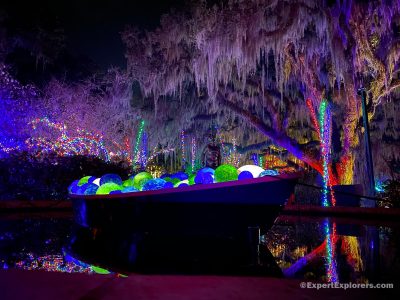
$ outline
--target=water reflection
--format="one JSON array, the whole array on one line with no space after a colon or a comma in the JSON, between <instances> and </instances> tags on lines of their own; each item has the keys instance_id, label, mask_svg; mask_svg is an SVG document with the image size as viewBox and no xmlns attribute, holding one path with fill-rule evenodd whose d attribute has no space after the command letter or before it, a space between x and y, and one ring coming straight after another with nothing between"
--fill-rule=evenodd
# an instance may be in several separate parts
<instances>
[{"instance_id":1,"label":"water reflection","mask_svg":"<svg viewBox=\"0 0 400 300\"><path fill-rule=\"evenodd\" d=\"M355 224L354 220L322 218L311 218L287 216L280 216L272 228L262 239L263 243L271 252L286 277L321 280L327 282L356 282L365 283L386 280L390 282L400 280L400 275L395 271L400 269L399 251L400 247L400 235L399 224L392 224L388 226L365 225L361 223Z\"/></svg>"}]
</instances>

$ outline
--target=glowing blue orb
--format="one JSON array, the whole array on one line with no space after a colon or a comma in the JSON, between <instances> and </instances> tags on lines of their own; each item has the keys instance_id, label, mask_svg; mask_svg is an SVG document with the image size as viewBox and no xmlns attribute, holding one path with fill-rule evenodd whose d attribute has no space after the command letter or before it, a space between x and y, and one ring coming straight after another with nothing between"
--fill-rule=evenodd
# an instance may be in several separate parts
<instances>
[{"instance_id":1,"label":"glowing blue orb","mask_svg":"<svg viewBox=\"0 0 400 300\"><path fill-rule=\"evenodd\" d=\"M120 176L116 174L105 174L107 175L103 175L100 180L100 186L106 183L114 183L118 185L122 185L123 184L122 180Z\"/></svg>"},{"instance_id":2,"label":"glowing blue orb","mask_svg":"<svg viewBox=\"0 0 400 300\"><path fill-rule=\"evenodd\" d=\"M183 180L175 184L174 187L189 186L189 182L187 178L186 180Z\"/></svg>"},{"instance_id":3,"label":"glowing blue orb","mask_svg":"<svg viewBox=\"0 0 400 300\"><path fill-rule=\"evenodd\" d=\"M166 183L167 183L165 180L157 178L158 179L151 179L146 182L143 187L142 191L146 191L155 190L163 189Z\"/></svg>"},{"instance_id":4,"label":"glowing blue orb","mask_svg":"<svg viewBox=\"0 0 400 300\"><path fill-rule=\"evenodd\" d=\"M82 178L81 178L78 183L79 186L83 186L81 185L88 183L91 183L97 178L93 176L86 176Z\"/></svg>"},{"instance_id":5,"label":"glowing blue orb","mask_svg":"<svg viewBox=\"0 0 400 300\"><path fill-rule=\"evenodd\" d=\"M125 187L122 191L122 193L139 192L139 190L138 190L132 186L128 186L130 187Z\"/></svg>"},{"instance_id":6,"label":"glowing blue orb","mask_svg":"<svg viewBox=\"0 0 400 300\"><path fill-rule=\"evenodd\" d=\"M165 183L164 188L173 188L174 186L175 185L171 182L166 182L166 185Z\"/></svg>"},{"instance_id":7,"label":"glowing blue orb","mask_svg":"<svg viewBox=\"0 0 400 300\"><path fill-rule=\"evenodd\" d=\"M183 180L185 180L189 178L189 177L186 173L182 172L179 172L175 173L169 176L172 178L177 178L182 181Z\"/></svg>"},{"instance_id":8,"label":"glowing blue orb","mask_svg":"<svg viewBox=\"0 0 400 300\"><path fill-rule=\"evenodd\" d=\"M120 194L123 192L120 190L115 190L113 191L112 191L108 194Z\"/></svg>"},{"instance_id":9,"label":"glowing blue orb","mask_svg":"<svg viewBox=\"0 0 400 300\"><path fill-rule=\"evenodd\" d=\"M199 174L199 172L204 173L209 173L214 174L215 172L215 170L211 168L207 167L205 168L203 168L198 171Z\"/></svg>"},{"instance_id":10,"label":"glowing blue orb","mask_svg":"<svg viewBox=\"0 0 400 300\"><path fill-rule=\"evenodd\" d=\"M186 183L182 183L177 186L179 187L186 187L190 185Z\"/></svg>"},{"instance_id":11,"label":"glowing blue orb","mask_svg":"<svg viewBox=\"0 0 400 300\"><path fill-rule=\"evenodd\" d=\"M260 173L259 177L270 176L275 176L279 175L279 172L277 170L269 169L267 170L266 170Z\"/></svg>"},{"instance_id":12,"label":"glowing blue orb","mask_svg":"<svg viewBox=\"0 0 400 300\"><path fill-rule=\"evenodd\" d=\"M97 184L92 183L88 183L83 192L84 195L95 195L99 186L95 185Z\"/></svg>"},{"instance_id":13,"label":"glowing blue orb","mask_svg":"<svg viewBox=\"0 0 400 300\"><path fill-rule=\"evenodd\" d=\"M198 184L208 184L213 183L214 179L212 174L209 172L198 172L194 180L195 183Z\"/></svg>"},{"instance_id":14,"label":"glowing blue orb","mask_svg":"<svg viewBox=\"0 0 400 300\"><path fill-rule=\"evenodd\" d=\"M96 192L96 195L100 194L104 195L105 194L110 194L112 191L121 190L123 189L123 187L112 182L108 182L100 186Z\"/></svg>"},{"instance_id":15,"label":"glowing blue orb","mask_svg":"<svg viewBox=\"0 0 400 300\"><path fill-rule=\"evenodd\" d=\"M239 174L238 179L239 180L250 179L254 178L252 173L249 171L243 171Z\"/></svg>"},{"instance_id":16,"label":"glowing blue orb","mask_svg":"<svg viewBox=\"0 0 400 300\"><path fill-rule=\"evenodd\" d=\"M253 177L253 178L257 178L264 170L264 169L258 166L254 165L244 165L238 169L239 173L243 172L244 171L248 171L252 173Z\"/></svg>"},{"instance_id":17,"label":"glowing blue orb","mask_svg":"<svg viewBox=\"0 0 400 300\"><path fill-rule=\"evenodd\" d=\"M76 194L78 188L79 188L78 184L79 180L76 180L71 183L71 184L68 188L68 192L71 194Z\"/></svg>"}]
</instances>

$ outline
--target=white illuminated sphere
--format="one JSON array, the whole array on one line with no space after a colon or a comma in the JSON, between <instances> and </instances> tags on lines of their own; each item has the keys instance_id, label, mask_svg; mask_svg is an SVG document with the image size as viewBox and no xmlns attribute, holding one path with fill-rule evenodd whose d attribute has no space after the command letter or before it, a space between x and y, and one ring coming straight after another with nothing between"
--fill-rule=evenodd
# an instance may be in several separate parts
<instances>
[{"instance_id":1,"label":"white illuminated sphere","mask_svg":"<svg viewBox=\"0 0 400 300\"><path fill-rule=\"evenodd\" d=\"M244 165L238 169L239 173L239 174L244 171L248 171L252 173L253 177L256 178L258 177L260 173L264 171L264 169L258 166L254 165Z\"/></svg>"},{"instance_id":2,"label":"white illuminated sphere","mask_svg":"<svg viewBox=\"0 0 400 300\"><path fill-rule=\"evenodd\" d=\"M98 178L94 180L93 183L97 185L98 186L100 186L100 178Z\"/></svg>"}]
</instances>

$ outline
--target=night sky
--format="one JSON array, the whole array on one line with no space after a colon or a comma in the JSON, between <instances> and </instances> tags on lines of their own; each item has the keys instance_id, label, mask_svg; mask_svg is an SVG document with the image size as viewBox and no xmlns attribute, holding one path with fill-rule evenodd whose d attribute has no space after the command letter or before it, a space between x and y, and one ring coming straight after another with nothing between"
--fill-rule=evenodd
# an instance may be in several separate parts
<instances>
[{"instance_id":1,"label":"night sky","mask_svg":"<svg viewBox=\"0 0 400 300\"><path fill-rule=\"evenodd\" d=\"M104 69L113 66L125 67L124 49L119 32L123 30L126 24L131 24L144 29L154 29L159 23L160 16L170 11L171 8L180 8L185 0L148 0L144 1L130 0L111 0L107 1L91 0L41 0L35 1L7 0L0 3L0 12L10 18L16 26L33 26L38 23L47 23L57 24L65 30L67 50L73 55L89 57L95 64Z\"/></svg>"}]
</instances>

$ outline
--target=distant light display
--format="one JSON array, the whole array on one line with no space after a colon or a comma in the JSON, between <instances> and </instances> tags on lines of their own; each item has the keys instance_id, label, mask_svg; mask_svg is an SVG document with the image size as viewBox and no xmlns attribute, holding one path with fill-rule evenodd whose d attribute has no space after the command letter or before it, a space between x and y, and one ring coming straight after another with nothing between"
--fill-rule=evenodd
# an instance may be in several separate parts
<instances>
[{"instance_id":1,"label":"distant light display","mask_svg":"<svg viewBox=\"0 0 400 300\"><path fill-rule=\"evenodd\" d=\"M136 138L136 142L134 147L133 160L134 163L138 163L139 162L139 158L140 152L139 150L140 144L142 140L143 131L144 131L145 122L143 119L140 123L138 131Z\"/></svg>"},{"instance_id":2,"label":"distant light display","mask_svg":"<svg viewBox=\"0 0 400 300\"><path fill-rule=\"evenodd\" d=\"M195 137L192 137L191 142L191 171L194 172L195 170L196 154L196 141Z\"/></svg>"}]
</instances>

